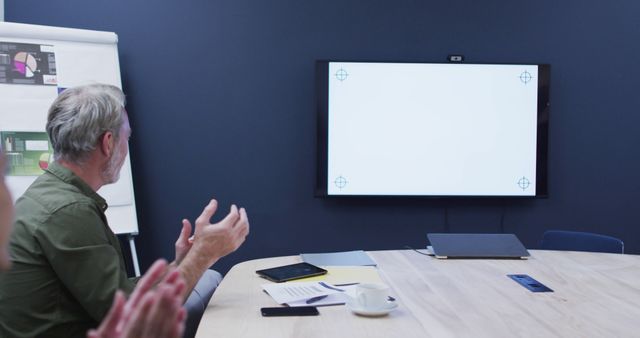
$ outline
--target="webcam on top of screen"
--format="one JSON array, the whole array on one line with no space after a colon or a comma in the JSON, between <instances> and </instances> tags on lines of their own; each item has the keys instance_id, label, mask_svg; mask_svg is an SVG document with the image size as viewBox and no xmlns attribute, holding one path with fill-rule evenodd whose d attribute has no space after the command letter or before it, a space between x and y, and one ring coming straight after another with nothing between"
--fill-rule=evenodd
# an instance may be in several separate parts
<instances>
[{"instance_id":1,"label":"webcam on top of screen","mask_svg":"<svg viewBox=\"0 0 640 338\"><path fill-rule=\"evenodd\" d=\"M447 58L449 62L464 62L464 57L463 55L451 54L453 55L447 55L449 56Z\"/></svg>"}]
</instances>

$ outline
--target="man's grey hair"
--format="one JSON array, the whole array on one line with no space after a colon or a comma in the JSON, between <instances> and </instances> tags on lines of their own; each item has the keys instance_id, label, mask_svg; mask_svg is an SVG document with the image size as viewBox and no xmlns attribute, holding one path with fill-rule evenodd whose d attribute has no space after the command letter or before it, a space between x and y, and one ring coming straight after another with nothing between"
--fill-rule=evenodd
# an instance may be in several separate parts
<instances>
[{"instance_id":1,"label":"man's grey hair","mask_svg":"<svg viewBox=\"0 0 640 338\"><path fill-rule=\"evenodd\" d=\"M99 138L106 132L113 132L116 142L119 138L119 133L124 120L125 96L119 88L111 85L101 84L91 84L67 89L60 93L49 109L46 127L54 152L54 159L63 160L78 164L83 164L87 157L98 145Z\"/></svg>"}]
</instances>

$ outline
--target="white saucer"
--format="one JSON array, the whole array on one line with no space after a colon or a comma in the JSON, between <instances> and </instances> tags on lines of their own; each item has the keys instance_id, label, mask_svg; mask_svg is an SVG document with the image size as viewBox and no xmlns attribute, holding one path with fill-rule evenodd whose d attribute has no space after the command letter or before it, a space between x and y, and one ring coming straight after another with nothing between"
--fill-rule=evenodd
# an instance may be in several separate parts
<instances>
[{"instance_id":1,"label":"white saucer","mask_svg":"<svg viewBox=\"0 0 640 338\"><path fill-rule=\"evenodd\" d=\"M346 304L353 313L363 316L369 316L373 317L378 316L382 316L386 315L398 307L398 303L389 301L384 307L375 309L369 309L362 307L358 304L354 302L347 302Z\"/></svg>"}]
</instances>

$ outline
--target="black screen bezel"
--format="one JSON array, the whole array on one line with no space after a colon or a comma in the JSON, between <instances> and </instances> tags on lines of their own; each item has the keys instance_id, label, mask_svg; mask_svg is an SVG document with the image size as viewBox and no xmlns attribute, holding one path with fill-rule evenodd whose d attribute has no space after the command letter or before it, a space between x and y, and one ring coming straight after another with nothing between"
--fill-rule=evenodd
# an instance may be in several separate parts
<instances>
[{"instance_id":1,"label":"black screen bezel","mask_svg":"<svg viewBox=\"0 0 640 338\"><path fill-rule=\"evenodd\" d=\"M517 199L548 198L548 140L549 120L550 64L508 63L458 63L464 65L515 65L538 66L537 130L536 151L536 194L532 196L522 195L388 195L368 195L364 194L352 195L329 195L327 188L328 181L327 177L328 155L328 82L329 76L328 71L329 63L341 62L348 63L408 63L431 64L458 64L456 63L430 62L362 61L326 60L316 60L316 67L317 142L317 167L315 196L325 198L348 198L352 197L391 198L484 198Z\"/></svg>"}]
</instances>

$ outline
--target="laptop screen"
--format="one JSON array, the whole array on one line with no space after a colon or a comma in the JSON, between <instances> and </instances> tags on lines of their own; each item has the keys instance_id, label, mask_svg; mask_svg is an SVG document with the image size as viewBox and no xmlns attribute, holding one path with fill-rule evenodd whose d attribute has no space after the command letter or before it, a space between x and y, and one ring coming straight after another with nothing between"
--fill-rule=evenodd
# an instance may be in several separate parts
<instances>
[{"instance_id":1,"label":"laptop screen","mask_svg":"<svg viewBox=\"0 0 640 338\"><path fill-rule=\"evenodd\" d=\"M514 234L470 234L448 233L432 233L427 235L429 241L433 249L435 255L439 258L522 258L530 256L526 249Z\"/></svg>"}]
</instances>

